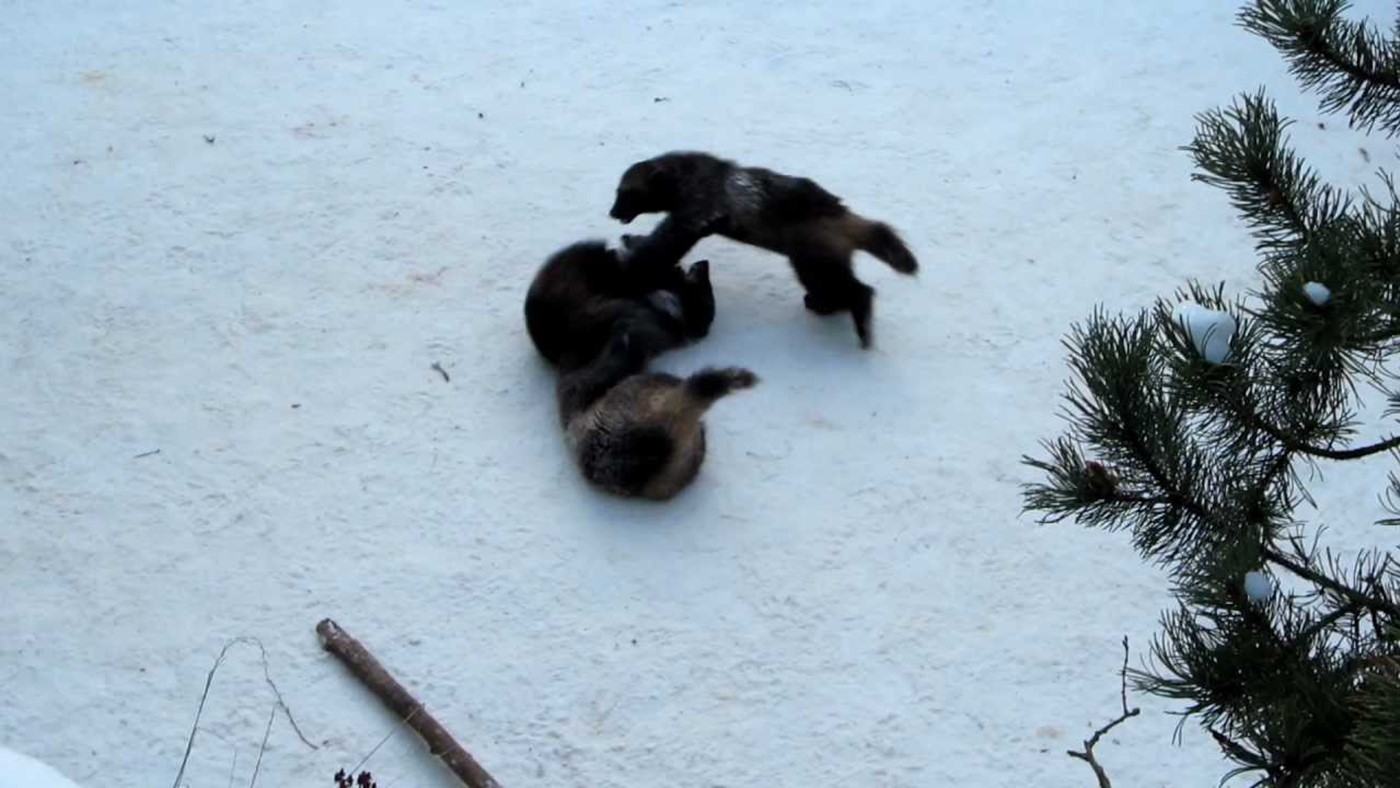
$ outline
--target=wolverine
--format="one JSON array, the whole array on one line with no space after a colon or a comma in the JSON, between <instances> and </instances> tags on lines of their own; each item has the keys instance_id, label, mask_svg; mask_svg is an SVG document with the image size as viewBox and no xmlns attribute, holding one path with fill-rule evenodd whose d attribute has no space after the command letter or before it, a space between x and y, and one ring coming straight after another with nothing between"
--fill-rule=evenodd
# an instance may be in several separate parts
<instances>
[{"instance_id":1,"label":"wolverine","mask_svg":"<svg viewBox=\"0 0 1400 788\"><path fill-rule=\"evenodd\" d=\"M616 495L664 502L688 486L698 475L706 455L706 433L703 418L714 403L736 391L753 387L759 380L751 371L739 367L705 368L683 379L667 373L645 371L647 349L636 342L629 330L616 331L596 359L584 367L561 374L557 388L559 415L568 447L585 480L597 488Z\"/></svg>"},{"instance_id":2,"label":"wolverine","mask_svg":"<svg viewBox=\"0 0 1400 788\"><path fill-rule=\"evenodd\" d=\"M805 291L804 306L817 315L849 312L862 348L871 347L871 312L875 290L855 277L851 257L857 249L871 254L902 274L915 275L919 265L914 255L890 225L866 218L848 209L840 199L809 178L787 175L759 167L746 167L704 152L674 151L630 165L620 178L610 216L626 225L641 214L664 213L668 214L647 237L624 236L624 245L638 269L682 257L705 236L715 234L786 256Z\"/></svg>"},{"instance_id":3,"label":"wolverine","mask_svg":"<svg viewBox=\"0 0 1400 788\"><path fill-rule=\"evenodd\" d=\"M647 358L706 337L716 313L708 261L701 260L682 271L678 255L667 264L657 261L639 269L626 262L601 240L575 242L551 255L537 272L527 292L524 305L526 329L537 350L547 361L565 371L576 369L593 361L616 331L627 330L641 354Z\"/></svg>"}]
</instances>

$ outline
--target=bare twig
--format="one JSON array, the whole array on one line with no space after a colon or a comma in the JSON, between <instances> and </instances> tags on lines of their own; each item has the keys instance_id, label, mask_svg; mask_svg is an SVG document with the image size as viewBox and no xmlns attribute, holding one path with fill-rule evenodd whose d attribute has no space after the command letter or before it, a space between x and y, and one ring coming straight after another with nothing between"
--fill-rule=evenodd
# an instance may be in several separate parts
<instances>
[{"instance_id":1,"label":"bare twig","mask_svg":"<svg viewBox=\"0 0 1400 788\"><path fill-rule=\"evenodd\" d=\"M362 768L374 755L385 744L396 734L401 727L407 724L409 720L417 713L417 709L410 713L409 717L399 721L362 759L350 770L352 774L359 772Z\"/></svg>"},{"instance_id":2,"label":"bare twig","mask_svg":"<svg viewBox=\"0 0 1400 788\"><path fill-rule=\"evenodd\" d=\"M430 367L440 373L445 382L450 382L450 377L446 370L441 365L439 362L434 362Z\"/></svg>"},{"instance_id":3,"label":"bare twig","mask_svg":"<svg viewBox=\"0 0 1400 788\"><path fill-rule=\"evenodd\" d=\"M259 773L262 760L266 749L273 723L279 709L279 705L274 705L270 713L264 736L261 743L253 774L250 780L249 788L254 788Z\"/></svg>"},{"instance_id":4,"label":"bare twig","mask_svg":"<svg viewBox=\"0 0 1400 788\"><path fill-rule=\"evenodd\" d=\"M155 455L160 453L160 449L153 450L141 453L134 456L135 459L139 459Z\"/></svg>"},{"instance_id":5,"label":"bare twig","mask_svg":"<svg viewBox=\"0 0 1400 788\"><path fill-rule=\"evenodd\" d=\"M359 642L330 619L323 619L315 628L324 648L342 661L350 671L416 732L436 755L470 788L501 788L499 783L476 762L431 715Z\"/></svg>"},{"instance_id":6,"label":"bare twig","mask_svg":"<svg viewBox=\"0 0 1400 788\"><path fill-rule=\"evenodd\" d=\"M1128 719L1140 714L1140 708L1135 707L1129 710L1126 700L1126 676L1129 653L1128 637L1124 636L1123 641L1124 656L1120 676L1120 700L1122 711L1117 718L1095 731L1091 738L1085 741L1083 751L1068 750L1067 755L1087 762L1097 778L1099 788L1112 788L1111 782L1106 772L1096 758L1094 748L1103 736Z\"/></svg>"},{"instance_id":7,"label":"bare twig","mask_svg":"<svg viewBox=\"0 0 1400 788\"><path fill-rule=\"evenodd\" d=\"M225 658L228 651L236 641L229 641L224 646L207 675L206 683L197 708L197 713L188 738L185 752L172 788L178 788L185 772L204 707L208 697L215 674Z\"/></svg>"},{"instance_id":8,"label":"bare twig","mask_svg":"<svg viewBox=\"0 0 1400 788\"><path fill-rule=\"evenodd\" d=\"M198 705L195 719L190 731L186 748L172 788L179 788L190 758L204 708L210 693L214 677L233 646L241 644L255 645L259 650L265 681L272 690L276 698L274 713L279 709L285 713L294 730L304 743L313 750L318 748L302 734L289 708L283 699L279 689L270 677L270 671L266 651L261 642L255 638L247 637L240 637L229 640L225 643L206 677L206 683Z\"/></svg>"},{"instance_id":9,"label":"bare twig","mask_svg":"<svg viewBox=\"0 0 1400 788\"><path fill-rule=\"evenodd\" d=\"M276 699L278 706L285 715L292 728L298 737L305 745L313 750L320 749L304 735L294 717L289 706L285 701L276 683L271 679L269 662L265 647L261 641L256 638L245 638L246 642L253 644L259 649L261 663L263 669L265 682L272 691Z\"/></svg>"}]
</instances>

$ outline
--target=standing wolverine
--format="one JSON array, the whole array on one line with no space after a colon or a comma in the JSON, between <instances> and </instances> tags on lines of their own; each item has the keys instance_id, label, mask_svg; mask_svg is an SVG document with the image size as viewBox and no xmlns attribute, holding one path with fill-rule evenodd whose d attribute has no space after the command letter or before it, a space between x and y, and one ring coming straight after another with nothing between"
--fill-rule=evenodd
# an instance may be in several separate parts
<instances>
[{"instance_id":1,"label":"standing wolverine","mask_svg":"<svg viewBox=\"0 0 1400 788\"><path fill-rule=\"evenodd\" d=\"M811 179L781 174L764 168L745 167L703 152L671 152L631 165L621 177L609 216L626 224L641 214L661 212L669 213L648 237L624 237L631 256L647 261L680 258L704 237L712 233L787 256L805 292L805 307L820 316L849 311L862 347L871 347L871 315L874 290L855 277L850 256L857 250L867 251L901 274L914 275L919 267L917 260L890 225L861 217Z\"/></svg>"}]
</instances>

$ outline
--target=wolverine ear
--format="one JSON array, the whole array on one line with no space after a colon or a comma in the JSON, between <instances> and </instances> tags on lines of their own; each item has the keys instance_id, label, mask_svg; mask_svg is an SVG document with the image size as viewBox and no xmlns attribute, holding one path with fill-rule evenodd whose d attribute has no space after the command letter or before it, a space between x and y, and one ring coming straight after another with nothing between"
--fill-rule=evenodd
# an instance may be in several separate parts
<instances>
[{"instance_id":1,"label":"wolverine ear","mask_svg":"<svg viewBox=\"0 0 1400 788\"><path fill-rule=\"evenodd\" d=\"M642 172L643 179L649 188L663 187L672 181L676 174L673 166L665 161L650 161L645 163Z\"/></svg>"},{"instance_id":2,"label":"wolverine ear","mask_svg":"<svg viewBox=\"0 0 1400 788\"><path fill-rule=\"evenodd\" d=\"M651 189L660 182L659 168L656 162L650 161L641 161L633 164L627 168L619 182L619 191L641 191Z\"/></svg>"}]
</instances>

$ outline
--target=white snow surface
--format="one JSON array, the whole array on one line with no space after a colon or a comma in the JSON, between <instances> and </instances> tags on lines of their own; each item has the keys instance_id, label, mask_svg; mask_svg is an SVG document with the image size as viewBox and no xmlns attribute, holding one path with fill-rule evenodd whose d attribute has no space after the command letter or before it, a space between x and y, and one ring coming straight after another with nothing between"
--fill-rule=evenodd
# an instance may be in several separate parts
<instances>
[{"instance_id":1,"label":"white snow surface","mask_svg":"<svg viewBox=\"0 0 1400 788\"><path fill-rule=\"evenodd\" d=\"M365 643L505 786L1087 786L1093 775L1065 753L1118 713L1120 637L1129 636L1137 665L1170 598L1165 578L1134 555L1126 535L1036 523L1021 510L1020 483L1039 478L1019 461L1063 428L1057 405L1067 374L1061 337L1096 306L1134 311L1196 276L1238 291L1257 283L1249 237L1219 191L1189 181L1193 115L1265 84L1296 124L1292 138L1323 176L1346 185L1373 171L1342 121L1319 118L1271 48L1234 26L1235 3L971 2L737 3L610 2L95 3L11 3L0 26L0 158L5 176L0 244L0 338L7 360L0 392L0 739L87 784L166 785L175 778L212 661L231 637L265 643L270 673L314 750L278 715L268 735L258 785L316 786L364 759L383 787L456 785L420 744L395 721L315 640L313 625L330 616ZM606 215L618 175L632 161L686 147L815 178L859 211L897 226L924 265L910 280L861 255L857 271L877 289L875 350L860 352L847 319L810 316L782 258L713 238L689 258L710 258L720 312L710 338L659 362L675 372L710 363L747 365L763 382L710 412L710 456L696 485L666 506L607 499L587 488L567 459L554 418L551 375L525 338L520 306L530 277L549 252L578 239L622 232ZM185 776L189 786L248 784L275 700L254 647L234 647L215 676ZM1145 710L1097 748L1117 785L1214 785L1226 765L1193 722L1173 746L1171 705L1136 697ZM1359 543L1388 466L1330 471L1308 520L1333 526L1333 542Z\"/></svg>"},{"instance_id":2,"label":"white snow surface","mask_svg":"<svg viewBox=\"0 0 1400 788\"><path fill-rule=\"evenodd\" d=\"M73 782L52 767L28 755L0 746L0 788L80 788Z\"/></svg>"},{"instance_id":3,"label":"white snow surface","mask_svg":"<svg viewBox=\"0 0 1400 788\"><path fill-rule=\"evenodd\" d=\"M1303 287L1305 294L1314 304L1320 307L1325 305L1331 300L1331 292L1329 288L1321 283L1311 281L1304 284Z\"/></svg>"},{"instance_id":4,"label":"white snow surface","mask_svg":"<svg viewBox=\"0 0 1400 788\"><path fill-rule=\"evenodd\" d=\"M1237 328L1235 319L1227 312L1210 309L1190 301L1182 301L1177 304L1174 310L1174 318L1183 328L1198 353L1210 364L1221 364L1227 360L1231 351L1230 343Z\"/></svg>"},{"instance_id":5,"label":"white snow surface","mask_svg":"<svg viewBox=\"0 0 1400 788\"><path fill-rule=\"evenodd\" d=\"M1267 603L1273 595L1275 588L1272 578L1265 572L1254 570L1246 573L1244 577L1244 588L1246 595L1250 601L1259 604Z\"/></svg>"}]
</instances>

